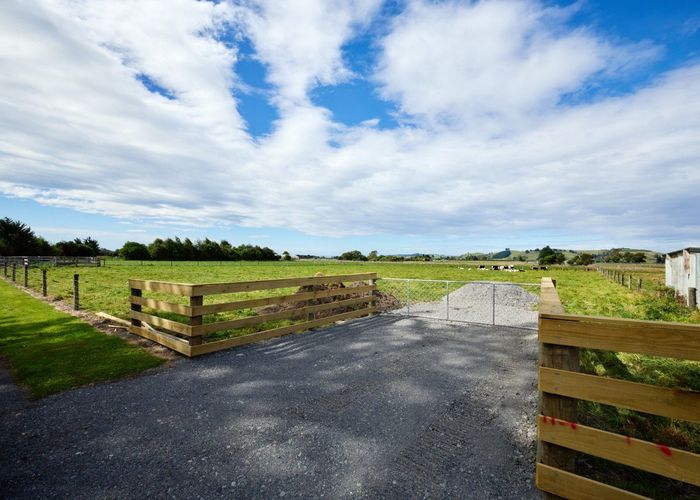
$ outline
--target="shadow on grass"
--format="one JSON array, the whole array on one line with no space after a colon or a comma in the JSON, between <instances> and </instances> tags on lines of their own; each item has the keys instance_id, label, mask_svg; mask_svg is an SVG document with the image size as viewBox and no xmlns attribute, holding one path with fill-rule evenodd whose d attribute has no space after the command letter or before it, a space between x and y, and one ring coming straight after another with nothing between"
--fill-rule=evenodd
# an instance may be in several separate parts
<instances>
[{"instance_id":1,"label":"shadow on grass","mask_svg":"<svg viewBox=\"0 0 700 500\"><path fill-rule=\"evenodd\" d=\"M134 374L159 365L164 361L121 339L104 334L77 318L55 310L49 305L39 301L4 283L0 283L0 301L7 306L0 311L0 351L9 362L18 381L28 387L32 396L37 398L74 387Z\"/></svg>"}]
</instances>

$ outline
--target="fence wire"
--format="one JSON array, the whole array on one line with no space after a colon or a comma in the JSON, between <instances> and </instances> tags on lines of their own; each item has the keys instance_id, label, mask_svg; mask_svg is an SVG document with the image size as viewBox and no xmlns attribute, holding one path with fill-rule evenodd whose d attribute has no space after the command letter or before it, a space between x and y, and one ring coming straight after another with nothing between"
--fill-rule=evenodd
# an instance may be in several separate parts
<instances>
[{"instance_id":1,"label":"fence wire","mask_svg":"<svg viewBox=\"0 0 700 500\"><path fill-rule=\"evenodd\" d=\"M451 321L532 329L537 329L537 309L539 302L540 284L493 282L475 282L382 278L377 283L379 294L377 307L380 311L393 314Z\"/></svg>"}]
</instances>

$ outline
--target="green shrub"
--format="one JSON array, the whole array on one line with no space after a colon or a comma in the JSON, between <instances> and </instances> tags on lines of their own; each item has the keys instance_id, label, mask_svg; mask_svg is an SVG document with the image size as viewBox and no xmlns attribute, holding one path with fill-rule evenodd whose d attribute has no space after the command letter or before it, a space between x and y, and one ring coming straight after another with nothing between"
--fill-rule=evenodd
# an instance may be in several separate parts
<instances>
[{"instance_id":1,"label":"green shrub","mask_svg":"<svg viewBox=\"0 0 700 500\"><path fill-rule=\"evenodd\" d=\"M692 313L678 298L674 289L666 286L658 286L654 292L655 293L645 294L641 300L641 304L645 315L645 319L650 320L673 321L683 321L688 319Z\"/></svg>"}]
</instances>

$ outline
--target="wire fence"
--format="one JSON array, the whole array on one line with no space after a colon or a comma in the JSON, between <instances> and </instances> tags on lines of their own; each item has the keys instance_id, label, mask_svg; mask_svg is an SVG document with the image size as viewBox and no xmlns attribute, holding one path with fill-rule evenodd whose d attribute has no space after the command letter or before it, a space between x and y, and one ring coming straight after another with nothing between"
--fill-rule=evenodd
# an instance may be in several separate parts
<instances>
[{"instance_id":1,"label":"wire fence","mask_svg":"<svg viewBox=\"0 0 700 500\"><path fill-rule=\"evenodd\" d=\"M473 282L438 280L383 278L377 281L379 293L378 307L381 311L393 314L459 322L531 329L537 329L537 309L539 302L540 284L527 283L493 282Z\"/></svg>"},{"instance_id":2,"label":"wire fence","mask_svg":"<svg viewBox=\"0 0 700 500\"><path fill-rule=\"evenodd\" d=\"M31 268L37 267L82 266L100 267L104 260L100 257L75 257L53 256L0 256L0 267L10 267L14 266L18 268L22 268L26 265Z\"/></svg>"}]
</instances>

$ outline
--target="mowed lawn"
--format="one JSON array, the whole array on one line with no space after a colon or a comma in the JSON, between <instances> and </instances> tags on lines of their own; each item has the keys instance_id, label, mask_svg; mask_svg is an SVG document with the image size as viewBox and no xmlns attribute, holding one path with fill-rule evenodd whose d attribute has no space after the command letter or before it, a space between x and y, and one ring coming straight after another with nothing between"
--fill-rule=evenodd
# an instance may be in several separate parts
<instances>
[{"instance_id":1,"label":"mowed lawn","mask_svg":"<svg viewBox=\"0 0 700 500\"><path fill-rule=\"evenodd\" d=\"M18 381L30 391L32 397L37 398L75 387L136 374L164 363L164 359L157 357L122 339L99 332L90 325L68 314L59 311L0 280L0 353L10 363Z\"/></svg>"}]
</instances>

